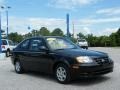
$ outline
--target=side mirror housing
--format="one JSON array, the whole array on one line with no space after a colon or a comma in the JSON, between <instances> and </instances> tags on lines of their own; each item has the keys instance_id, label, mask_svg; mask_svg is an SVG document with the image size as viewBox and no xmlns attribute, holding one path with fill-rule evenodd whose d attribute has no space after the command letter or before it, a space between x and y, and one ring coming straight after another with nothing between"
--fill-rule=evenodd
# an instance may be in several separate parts
<instances>
[{"instance_id":1,"label":"side mirror housing","mask_svg":"<svg viewBox=\"0 0 120 90\"><path fill-rule=\"evenodd\" d=\"M40 45L39 50L44 51L48 51L48 48L44 47L46 46L41 46Z\"/></svg>"}]
</instances>

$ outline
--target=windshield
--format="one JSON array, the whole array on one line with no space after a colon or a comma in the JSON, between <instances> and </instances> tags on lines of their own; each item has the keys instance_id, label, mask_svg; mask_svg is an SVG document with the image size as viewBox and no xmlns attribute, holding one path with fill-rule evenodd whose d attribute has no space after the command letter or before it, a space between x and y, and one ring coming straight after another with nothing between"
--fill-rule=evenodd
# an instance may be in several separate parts
<instances>
[{"instance_id":1,"label":"windshield","mask_svg":"<svg viewBox=\"0 0 120 90\"><path fill-rule=\"evenodd\" d=\"M86 40L78 40L78 42L86 42Z\"/></svg>"},{"instance_id":2,"label":"windshield","mask_svg":"<svg viewBox=\"0 0 120 90\"><path fill-rule=\"evenodd\" d=\"M62 38L47 38L47 41L51 49L55 50L62 49L70 49L77 48L77 46L72 43L72 42L66 39Z\"/></svg>"}]
</instances>

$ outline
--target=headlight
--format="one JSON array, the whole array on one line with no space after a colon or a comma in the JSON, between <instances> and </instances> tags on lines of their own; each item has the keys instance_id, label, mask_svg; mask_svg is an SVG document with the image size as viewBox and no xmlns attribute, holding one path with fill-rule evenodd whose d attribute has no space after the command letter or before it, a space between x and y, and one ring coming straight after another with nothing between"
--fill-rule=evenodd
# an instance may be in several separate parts
<instances>
[{"instance_id":1,"label":"headlight","mask_svg":"<svg viewBox=\"0 0 120 90\"><path fill-rule=\"evenodd\" d=\"M93 61L90 57L86 56L79 56L81 57L76 57L76 60L80 63L92 63Z\"/></svg>"}]
</instances>

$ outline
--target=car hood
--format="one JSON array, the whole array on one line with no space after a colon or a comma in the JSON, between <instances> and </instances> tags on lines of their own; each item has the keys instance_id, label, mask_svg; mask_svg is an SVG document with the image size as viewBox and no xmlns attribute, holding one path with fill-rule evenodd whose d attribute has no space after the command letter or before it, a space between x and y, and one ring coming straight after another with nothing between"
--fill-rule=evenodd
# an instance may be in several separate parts
<instances>
[{"instance_id":1,"label":"car hood","mask_svg":"<svg viewBox=\"0 0 120 90\"><path fill-rule=\"evenodd\" d=\"M60 55L65 56L73 57L74 59L74 57L83 56L89 56L93 57L91 56L96 57L107 57L107 54L102 52L90 50L78 49L65 49L61 50L56 50L55 53Z\"/></svg>"}]
</instances>

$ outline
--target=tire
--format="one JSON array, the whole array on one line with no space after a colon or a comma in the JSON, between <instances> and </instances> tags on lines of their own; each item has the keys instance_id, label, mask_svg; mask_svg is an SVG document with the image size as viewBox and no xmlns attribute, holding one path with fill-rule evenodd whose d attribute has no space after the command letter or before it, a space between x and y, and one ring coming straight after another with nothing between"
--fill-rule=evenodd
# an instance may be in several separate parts
<instances>
[{"instance_id":1,"label":"tire","mask_svg":"<svg viewBox=\"0 0 120 90\"><path fill-rule=\"evenodd\" d=\"M18 59L15 63L14 68L15 66L15 72L19 74L22 74L23 73L23 69L21 64L19 60Z\"/></svg>"},{"instance_id":2,"label":"tire","mask_svg":"<svg viewBox=\"0 0 120 90\"><path fill-rule=\"evenodd\" d=\"M68 69L67 65L63 64L58 64L55 70L55 76L58 82L62 84L66 84L70 82L71 81L71 77L69 67Z\"/></svg>"},{"instance_id":3,"label":"tire","mask_svg":"<svg viewBox=\"0 0 120 90\"><path fill-rule=\"evenodd\" d=\"M85 48L88 49L88 47Z\"/></svg>"},{"instance_id":4,"label":"tire","mask_svg":"<svg viewBox=\"0 0 120 90\"><path fill-rule=\"evenodd\" d=\"M10 50L7 50L6 53L6 57L9 57L10 55Z\"/></svg>"}]
</instances>

